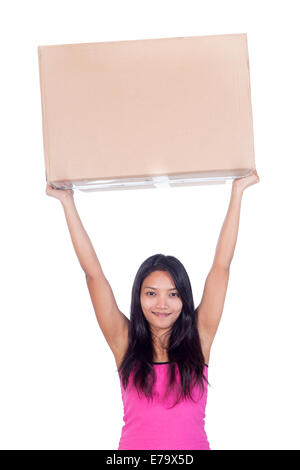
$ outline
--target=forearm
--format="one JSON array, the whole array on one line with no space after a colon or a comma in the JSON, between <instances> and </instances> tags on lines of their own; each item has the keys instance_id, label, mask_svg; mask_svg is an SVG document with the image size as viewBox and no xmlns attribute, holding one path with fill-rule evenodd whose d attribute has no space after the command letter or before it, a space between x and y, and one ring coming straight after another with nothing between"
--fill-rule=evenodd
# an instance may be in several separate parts
<instances>
[{"instance_id":1,"label":"forearm","mask_svg":"<svg viewBox=\"0 0 300 470\"><path fill-rule=\"evenodd\" d=\"M97 274L103 274L102 269L89 237L84 228L76 208L73 196L72 196L65 199L62 203L68 227L73 245L80 264L85 274L91 276Z\"/></svg>"},{"instance_id":2,"label":"forearm","mask_svg":"<svg viewBox=\"0 0 300 470\"><path fill-rule=\"evenodd\" d=\"M218 241L214 260L214 264L220 265L229 268L234 254L237 238L239 226L240 214L241 203L243 191L234 187L233 184L232 189L231 196L228 210L222 227Z\"/></svg>"}]
</instances>

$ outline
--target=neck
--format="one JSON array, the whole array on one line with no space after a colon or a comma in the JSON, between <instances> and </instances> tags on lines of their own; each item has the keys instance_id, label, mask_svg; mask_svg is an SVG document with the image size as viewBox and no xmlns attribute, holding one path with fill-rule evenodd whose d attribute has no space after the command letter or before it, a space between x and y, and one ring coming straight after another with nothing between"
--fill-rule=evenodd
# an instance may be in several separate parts
<instances>
[{"instance_id":1,"label":"neck","mask_svg":"<svg viewBox=\"0 0 300 470\"><path fill-rule=\"evenodd\" d=\"M157 335L153 334L152 337L153 341L154 357L153 361L156 362L168 362L168 355L167 351L169 339L169 335L165 335L167 334L165 333Z\"/></svg>"}]
</instances>

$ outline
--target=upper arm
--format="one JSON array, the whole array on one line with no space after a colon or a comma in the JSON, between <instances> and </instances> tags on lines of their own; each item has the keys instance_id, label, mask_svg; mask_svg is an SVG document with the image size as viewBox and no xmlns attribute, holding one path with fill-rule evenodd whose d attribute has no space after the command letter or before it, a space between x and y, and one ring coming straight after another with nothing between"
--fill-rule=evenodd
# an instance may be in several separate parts
<instances>
[{"instance_id":1,"label":"upper arm","mask_svg":"<svg viewBox=\"0 0 300 470\"><path fill-rule=\"evenodd\" d=\"M206 279L202 298L200 304L196 310L198 318L198 329L201 341L209 356L209 350L215 336L221 317L223 310L227 289L229 277L229 267L228 269L218 265L213 265Z\"/></svg>"},{"instance_id":2,"label":"upper arm","mask_svg":"<svg viewBox=\"0 0 300 470\"><path fill-rule=\"evenodd\" d=\"M97 319L97 320L106 340L115 356L120 354L126 347L128 338L129 320L119 309L115 300L113 292L109 283L104 275L99 273L99 275L91 277L86 276L86 280L92 302Z\"/></svg>"}]
</instances>

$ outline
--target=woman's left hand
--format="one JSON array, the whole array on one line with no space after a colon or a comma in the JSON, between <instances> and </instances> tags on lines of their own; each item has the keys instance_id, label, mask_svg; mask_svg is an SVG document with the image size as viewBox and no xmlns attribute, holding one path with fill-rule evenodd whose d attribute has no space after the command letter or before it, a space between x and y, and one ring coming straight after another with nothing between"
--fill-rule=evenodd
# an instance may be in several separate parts
<instances>
[{"instance_id":1,"label":"woman's left hand","mask_svg":"<svg viewBox=\"0 0 300 470\"><path fill-rule=\"evenodd\" d=\"M232 185L232 190L233 188L243 192L246 188L259 182L260 180L259 178L256 170L254 170L252 174L246 177L238 178L239 179L234 179Z\"/></svg>"}]
</instances>

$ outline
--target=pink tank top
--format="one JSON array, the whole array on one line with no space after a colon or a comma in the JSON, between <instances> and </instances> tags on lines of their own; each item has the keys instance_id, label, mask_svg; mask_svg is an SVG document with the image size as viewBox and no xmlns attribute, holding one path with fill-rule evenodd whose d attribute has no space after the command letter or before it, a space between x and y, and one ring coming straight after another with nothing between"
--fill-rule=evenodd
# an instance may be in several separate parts
<instances>
[{"instance_id":1,"label":"pink tank top","mask_svg":"<svg viewBox=\"0 0 300 470\"><path fill-rule=\"evenodd\" d=\"M124 412L123 420L125 424L123 425L118 450L210 450L209 444L204 427L205 421L205 410L207 398L207 385L205 381L204 393L198 383L192 390L193 401L187 398L180 401L174 407L169 409L175 402L176 392L172 390L167 398L163 399L168 382L168 371L169 363L153 363L156 374L156 379L153 390L153 402L143 395L138 393L133 383L132 372L130 376L128 385L125 391L119 374ZM176 366L176 380L180 385L180 373ZM207 366L204 366L204 374L206 378L208 373Z\"/></svg>"}]
</instances>

